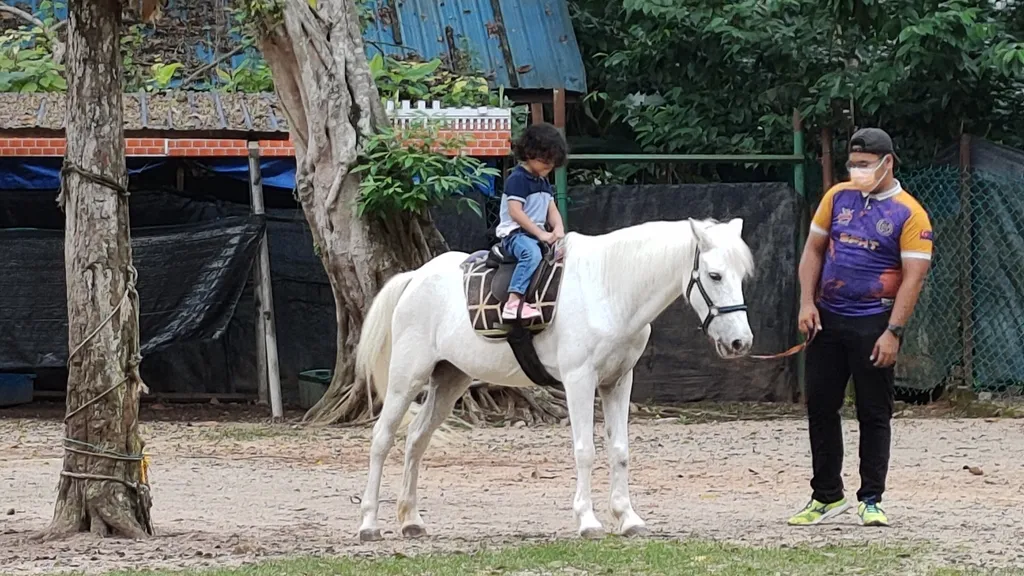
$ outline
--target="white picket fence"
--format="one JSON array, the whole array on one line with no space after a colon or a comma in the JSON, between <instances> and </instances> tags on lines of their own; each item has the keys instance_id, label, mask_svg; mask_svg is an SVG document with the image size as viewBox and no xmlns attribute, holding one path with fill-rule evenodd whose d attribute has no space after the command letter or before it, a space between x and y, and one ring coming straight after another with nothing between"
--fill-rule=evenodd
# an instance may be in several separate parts
<instances>
[{"instance_id":1,"label":"white picket fence","mask_svg":"<svg viewBox=\"0 0 1024 576\"><path fill-rule=\"evenodd\" d=\"M462 131L511 131L511 109L486 106L482 107L443 107L440 101L434 101L429 104L423 101L417 101L415 108L409 100L400 101L400 107L396 107L394 101L387 101L386 110L395 128L401 129L430 124L442 129Z\"/></svg>"}]
</instances>

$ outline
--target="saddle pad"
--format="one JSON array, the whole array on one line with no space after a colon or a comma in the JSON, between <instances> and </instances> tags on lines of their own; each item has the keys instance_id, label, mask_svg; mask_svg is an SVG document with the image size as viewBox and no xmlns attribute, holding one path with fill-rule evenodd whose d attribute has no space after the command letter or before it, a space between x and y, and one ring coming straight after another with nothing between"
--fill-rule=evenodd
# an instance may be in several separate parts
<instances>
[{"instance_id":1,"label":"saddle pad","mask_svg":"<svg viewBox=\"0 0 1024 576\"><path fill-rule=\"evenodd\" d=\"M482 250L472 254L462 264L464 288L470 322L477 333L489 339L505 339L512 326L503 322L500 311L505 303L492 293L491 286L497 276L501 276L501 282L507 285L515 264L504 264L498 268L488 267L487 262L488 251ZM553 263L542 258L542 263L535 274L526 297L527 301L534 304L542 313L542 317L523 322L525 328L533 332L540 332L554 320L564 265L561 259Z\"/></svg>"}]
</instances>

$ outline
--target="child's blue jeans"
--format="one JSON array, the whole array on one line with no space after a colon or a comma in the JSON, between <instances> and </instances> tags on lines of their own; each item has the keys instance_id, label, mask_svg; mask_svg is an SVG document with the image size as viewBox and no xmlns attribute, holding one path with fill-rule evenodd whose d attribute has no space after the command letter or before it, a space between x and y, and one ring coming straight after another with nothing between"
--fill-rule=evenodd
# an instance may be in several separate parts
<instances>
[{"instance_id":1,"label":"child's blue jeans","mask_svg":"<svg viewBox=\"0 0 1024 576\"><path fill-rule=\"evenodd\" d=\"M504 249L515 257L518 261L511 278L508 290L510 294L525 295L533 275L540 265L542 256L539 241L522 232L514 232L502 239L502 245Z\"/></svg>"}]
</instances>

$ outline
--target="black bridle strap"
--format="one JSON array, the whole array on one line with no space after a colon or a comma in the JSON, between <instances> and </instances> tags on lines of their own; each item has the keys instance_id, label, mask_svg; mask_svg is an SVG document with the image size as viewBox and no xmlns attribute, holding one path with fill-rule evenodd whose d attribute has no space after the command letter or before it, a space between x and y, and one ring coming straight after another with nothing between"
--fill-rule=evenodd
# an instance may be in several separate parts
<instances>
[{"instance_id":1,"label":"black bridle strap","mask_svg":"<svg viewBox=\"0 0 1024 576\"><path fill-rule=\"evenodd\" d=\"M717 316L735 312L746 311L748 307L744 304L739 304L727 306L716 307L700 281L699 261L700 251L698 246L695 250L694 262L690 280L685 293L687 299L689 302L693 286L697 287L708 309L708 313L703 319L700 329L706 334L711 323Z\"/></svg>"}]
</instances>

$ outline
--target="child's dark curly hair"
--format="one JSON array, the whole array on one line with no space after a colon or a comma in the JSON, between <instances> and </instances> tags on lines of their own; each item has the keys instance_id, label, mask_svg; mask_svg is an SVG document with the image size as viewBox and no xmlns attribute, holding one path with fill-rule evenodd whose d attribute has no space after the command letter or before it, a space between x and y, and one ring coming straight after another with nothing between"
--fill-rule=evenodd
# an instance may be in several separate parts
<instances>
[{"instance_id":1,"label":"child's dark curly hair","mask_svg":"<svg viewBox=\"0 0 1024 576\"><path fill-rule=\"evenodd\" d=\"M566 165L568 153L568 146L564 137L551 123L537 123L529 126L513 145L513 151L517 161L538 160L551 164L556 168Z\"/></svg>"}]
</instances>

